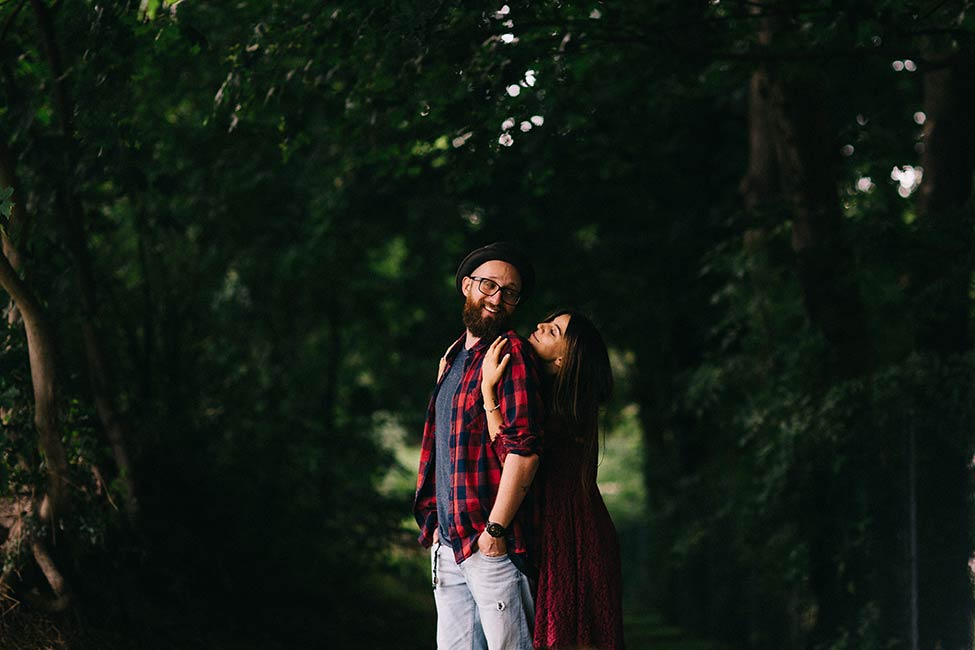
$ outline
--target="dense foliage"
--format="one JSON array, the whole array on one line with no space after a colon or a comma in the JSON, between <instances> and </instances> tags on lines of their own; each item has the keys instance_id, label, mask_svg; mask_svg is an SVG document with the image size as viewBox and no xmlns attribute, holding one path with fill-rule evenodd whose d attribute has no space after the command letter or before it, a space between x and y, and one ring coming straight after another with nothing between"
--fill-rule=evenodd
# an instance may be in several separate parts
<instances>
[{"instance_id":1,"label":"dense foliage","mask_svg":"<svg viewBox=\"0 0 975 650\"><path fill-rule=\"evenodd\" d=\"M416 442L438 357L461 328L452 272L467 249L494 239L518 239L535 254L540 290L517 314L523 327L558 305L580 306L596 316L619 364L621 392L606 418L609 429L634 410L642 427L648 526L632 611L656 610L738 648L849 648L972 648L973 460L975 453L975 212L972 201L975 20L970 2L528 2L485 8L461 2L268 0L228 4L203 0L122 2L0 2L0 194L5 254L25 289L0 272L11 301L0 361L4 553L3 592L29 608L85 612L77 628L103 646L133 647L124 636L147 624L146 647L390 647L429 647L431 608L412 546L408 491L381 488L396 460L389 439ZM41 568L39 539L65 583ZM53 416L36 390L55 385Z\"/></svg>"}]
</instances>

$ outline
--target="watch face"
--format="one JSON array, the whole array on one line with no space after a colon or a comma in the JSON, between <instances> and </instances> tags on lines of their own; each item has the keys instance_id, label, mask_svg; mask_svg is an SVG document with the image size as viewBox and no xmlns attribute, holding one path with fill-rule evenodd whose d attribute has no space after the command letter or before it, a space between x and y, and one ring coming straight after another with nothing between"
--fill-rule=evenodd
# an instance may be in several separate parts
<instances>
[{"instance_id":1,"label":"watch face","mask_svg":"<svg viewBox=\"0 0 975 650\"><path fill-rule=\"evenodd\" d=\"M503 537L506 531L500 524L494 523L490 523L486 526L486 530L491 537L496 537L498 538Z\"/></svg>"}]
</instances>

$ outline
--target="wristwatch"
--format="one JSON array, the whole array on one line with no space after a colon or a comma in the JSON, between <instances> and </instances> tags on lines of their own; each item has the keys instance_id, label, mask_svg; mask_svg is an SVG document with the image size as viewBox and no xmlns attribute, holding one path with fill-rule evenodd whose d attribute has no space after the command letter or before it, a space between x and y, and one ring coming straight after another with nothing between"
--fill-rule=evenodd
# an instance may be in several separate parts
<instances>
[{"instance_id":1,"label":"wristwatch","mask_svg":"<svg viewBox=\"0 0 975 650\"><path fill-rule=\"evenodd\" d=\"M502 538L506 535L507 531L505 527L497 523L493 522L488 522L485 529L488 534L493 537L498 538Z\"/></svg>"}]
</instances>

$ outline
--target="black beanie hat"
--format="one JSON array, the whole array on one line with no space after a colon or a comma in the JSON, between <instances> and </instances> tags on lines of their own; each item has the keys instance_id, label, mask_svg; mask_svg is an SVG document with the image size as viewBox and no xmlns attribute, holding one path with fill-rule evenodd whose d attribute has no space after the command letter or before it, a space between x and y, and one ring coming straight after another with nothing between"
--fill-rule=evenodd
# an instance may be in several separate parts
<instances>
[{"instance_id":1,"label":"black beanie hat","mask_svg":"<svg viewBox=\"0 0 975 650\"><path fill-rule=\"evenodd\" d=\"M468 254L460 264L457 270L455 281L457 290L462 294L462 279L470 274L483 263L494 260L498 260L509 263L517 269L521 278L522 285L521 294L523 300L530 295L534 285L535 274L529 259L517 245L510 242L496 242L477 249Z\"/></svg>"}]
</instances>

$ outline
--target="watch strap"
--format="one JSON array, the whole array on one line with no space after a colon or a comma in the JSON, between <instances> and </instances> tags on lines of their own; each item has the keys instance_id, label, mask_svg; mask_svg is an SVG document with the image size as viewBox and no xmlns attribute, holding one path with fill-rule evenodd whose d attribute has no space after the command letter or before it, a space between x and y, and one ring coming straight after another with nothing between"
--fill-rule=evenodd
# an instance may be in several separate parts
<instances>
[{"instance_id":1,"label":"watch strap","mask_svg":"<svg viewBox=\"0 0 975 650\"><path fill-rule=\"evenodd\" d=\"M485 528L486 532L491 536L496 538L500 538L504 537L508 533L505 527L495 522L491 522L489 521Z\"/></svg>"}]
</instances>

